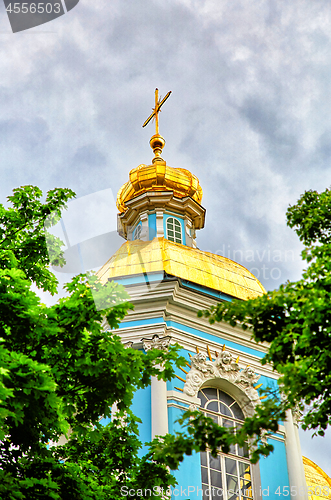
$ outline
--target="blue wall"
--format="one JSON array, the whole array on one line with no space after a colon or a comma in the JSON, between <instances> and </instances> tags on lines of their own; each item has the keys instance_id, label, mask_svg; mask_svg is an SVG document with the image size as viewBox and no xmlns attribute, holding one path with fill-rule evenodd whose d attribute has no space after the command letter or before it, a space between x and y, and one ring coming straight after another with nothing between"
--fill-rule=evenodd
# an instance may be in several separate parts
<instances>
[{"instance_id":1,"label":"blue wall","mask_svg":"<svg viewBox=\"0 0 331 500\"><path fill-rule=\"evenodd\" d=\"M267 457L262 457L259 462L260 468L262 493L263 495L263 499L273 500L286 497L283 494L283 487L289 487L289 480L288 476L285 443L273 439L269 439L268 442L274 446L274 450L272 454ZM275 493L280 486L279 494Z\"/></svg>"},{"instance_id":2,"label":"blue wall","mask_svg":"<svg viewBox=\"0 0 331 500\"><path fill-rule=\"evenodd\" d=\"M200 453L195 453L190 456L185 456L184 460L180 465L178 471L172 471L179 485L174 490L172 496L173 499L177 498L180 499L185 500L190 498L200 500L202 499L202 489L200 493L201 485L201 472ZM176 431L180 432L181 428L179 424L175 422L182 414L182 410L175 407L168 407L169 433L173 433Z\"/></svg>"},{"instance_id":3,"label":"blue wall","mask_svg":"<svg viewBox=\"0 0 331 500\"><path fill-rule=\"evenodd\" d=\"M149 240L151 240L156 237L157 232L156 227L156 214L154 213L148 215L149 236Z\"/></svg>"},{"instance_id":4,"label":"blue wall","mask_svg":"<svg viewBox=\"0 0 331 500\"><path fill-rule=\"evenodd\" d=\"M133 399L133 403L131 408L134 414L141 419L142 423L138 425L139 429L139 433L140 439L143 445L142 449L139 451L138 456L141 457L147 452L147 447L143 444L151 441L151 386L146 387L148 388L143 389L139 389L135 394Z\"/></svg>"}]
</instances>

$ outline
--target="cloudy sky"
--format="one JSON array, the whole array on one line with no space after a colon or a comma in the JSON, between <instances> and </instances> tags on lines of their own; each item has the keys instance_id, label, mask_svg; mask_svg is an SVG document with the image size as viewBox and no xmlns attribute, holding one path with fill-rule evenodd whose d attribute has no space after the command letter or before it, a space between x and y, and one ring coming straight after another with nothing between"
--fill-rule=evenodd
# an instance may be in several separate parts
<instances>
[{"instance_id":1,"label":"cloudy sky","mask_svg":"<svg viewBox=\"0 0 331 500\"><path fill-rule=\"evenodd\" d=\"M152 111L155 86L163 96L171 89L172 95L164 106L160 118L160 131L167 141L163 156L170 166L189 169L199 177L204 192L203 205L207 208L206 226L198 236L198 245L201 249L219 253L238 261L254 272L267 289L275 289L282 281L299 279L302 266L300 255L301 248L293 231L286 227L285 210L307 189L323 190L330 185L329 167L331 151L331 8L328 0L254 0L125 0L81 0L73 10L52 22L33 29L13 34L2 1L0 5L0 152L1 172L0 193L2 203L14 187L25 184L36 184L45 191L55 187L69 187L86 200L78 235L72 235L72 243L99 233L116 230L114 198L121 185L127 181L129 170L152 159L149 138L154 133L152 123L144 129L140 126ZM303 452L331 475L331 437L311 441L307 434L302 441ZM91 216L96 222L91 225L88 221Z\"/></svg>"}]
</instances>

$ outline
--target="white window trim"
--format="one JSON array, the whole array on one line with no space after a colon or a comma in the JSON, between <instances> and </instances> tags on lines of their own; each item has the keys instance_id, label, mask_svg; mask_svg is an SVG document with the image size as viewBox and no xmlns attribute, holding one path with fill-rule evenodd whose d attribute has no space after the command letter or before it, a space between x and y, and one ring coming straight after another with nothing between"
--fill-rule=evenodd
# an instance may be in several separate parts
<instances>
[{"instance_id":1,"label":"white window trim","mask_svg":"<svg viewBox=\"0 0 331 500\"><path fill-rule=\"evenodd\" d=\"M183 244L183 234L182 225L180 221L175 217L167 217L166 221L165 222L167 239L176 243ZM178 234L180 231L180 241L177 241L176 235L176 231ZM174 235L173 237L169 236L169 231L173 231ZM171 225L172 223L173 229L170 229L168 226L169 222ZM176 228L176 223L178 224Z\"/></svg>"}]
</instances>

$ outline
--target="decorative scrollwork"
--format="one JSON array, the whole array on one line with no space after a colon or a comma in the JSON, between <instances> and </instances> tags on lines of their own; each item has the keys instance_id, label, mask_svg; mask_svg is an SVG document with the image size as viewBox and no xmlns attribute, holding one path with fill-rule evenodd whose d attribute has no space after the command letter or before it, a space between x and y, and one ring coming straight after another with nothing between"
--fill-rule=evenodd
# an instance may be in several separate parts
<instances>
[{"instance_id":1,"label":"decorative scrollwork","mask_svg":"<svg viewBox=\"0 0 331 500\"><path fill-rule=\"evenodd\" d=\"M258 393L254 386L260 376L249 366L243 369L239 367L238 360L234 360L230 352L223 350L214 361L208 360L205 355L199 352L191 358L191 369L187 374L183 392L189 396L196 397L202 384L208 380L215 378L220 378L228 381L236 386L247 396L248 400L255 405L260 401Z\"/></svg>"},{"instance_id":2,"label":"decorative scrollwork","mask_svg":"<svg viewBox=\"0 0 331 500\"><path fill-rule=\"evenodd\" d=\"M170 336L160 337L156 334L155 334L152 339L146 339L144 338L142 339L144 350L147 351L151 349L167 350L169 346L171 338Z\"/></svg>"}]
</instances>

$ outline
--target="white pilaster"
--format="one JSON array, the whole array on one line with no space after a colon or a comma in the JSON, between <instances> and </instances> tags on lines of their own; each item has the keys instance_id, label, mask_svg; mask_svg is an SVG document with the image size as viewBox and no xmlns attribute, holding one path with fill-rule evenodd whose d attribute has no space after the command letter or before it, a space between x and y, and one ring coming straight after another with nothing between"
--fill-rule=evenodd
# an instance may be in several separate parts
<instances>
[{"instance_id":1,"label":"white pilaster","mask_svg":"<svg viewBox=\"0 0 331 500\"><path fill-rule=\"evenodd\" d=\"M143 211L145 212L141 212L140 216L140 220L142 223L142 230L140 238L143 241L148 241L149 239L149 232L148 219L148 215L147 211Z\"/></svg>"},{"instance_id":2,"label":"white pilaster","mask_svg":"<svg viewBox=\"0 0 331 500\"><path fill-rule=\"evenodd\" d=\"M158 435L162 436L168 433L168 421L167 398L167 389L166 382L162 380L158 380L157 376L151 376L151 429L152 439ZM154 335L152 339L142 339L144 348L146 351L152 349L167 350L171 339L169 336L161 337ZM159 366L160 370L163 367Z\"/></svg>"},{"instance_id":3,"label":"white pilaster","mask_svg":"<svg viewBox=\"0 0 331 500\"><path fill-rule=\"evenodd\" d=\"M163 216L164 215L163 211L159 210L157 210L156 213L156 229L157 233L156 236L159 237L164 237L164 233Z\"/></svg>"},{"instance_id":4,"label":"white pilaster","mask_svg":"<svg viewBox=\"0 0 331 500\"><path fill-rule=\"evenodd\" d=\"M158 435L162 436L168 433L168 425L167 402L167 389L166 382L162 380L158 380L156 376L152 376L151 381L151 425L152 439Z\"/></svg>"},{"instance_id":5,"label":"white pilaster","mask_svg":"<svg viewBox=\"0 0 331 500\"><path fill-rule=\"evenodd\" d=\"M287 417L284 423L286 432L286 450L288 470L290 486L290 497L297 500L308 500L307 486L305 478L304 469L302 460L301 449L298 435L298 431L293 421L292 412L288 410Z\"/></svg>"}]
</instances>

